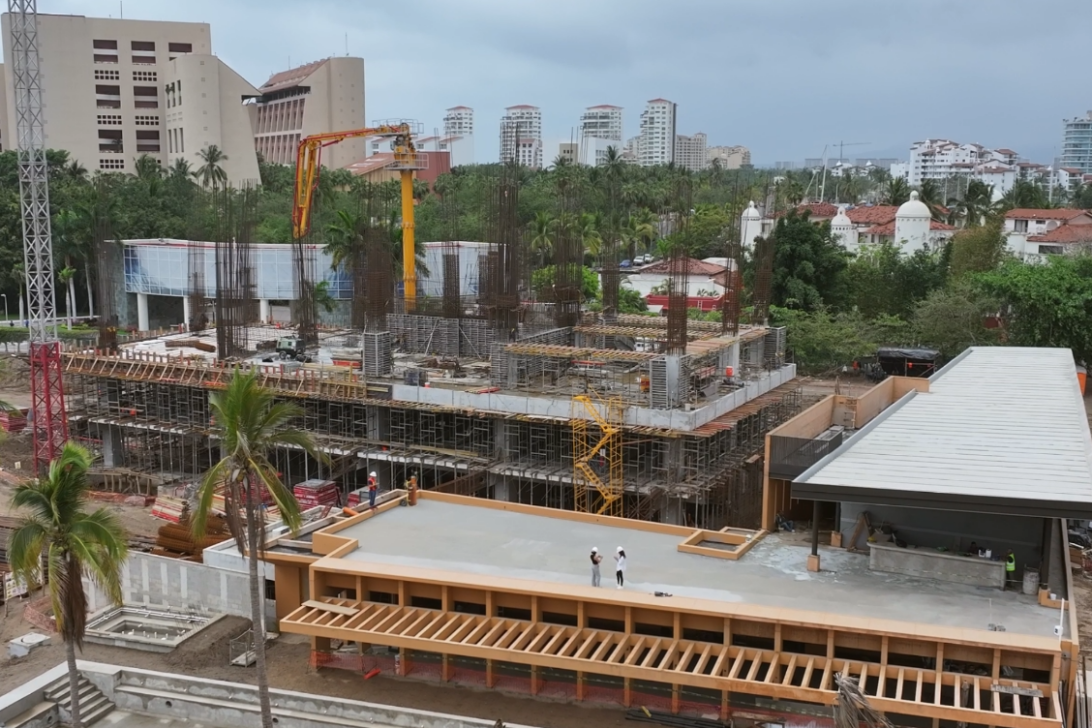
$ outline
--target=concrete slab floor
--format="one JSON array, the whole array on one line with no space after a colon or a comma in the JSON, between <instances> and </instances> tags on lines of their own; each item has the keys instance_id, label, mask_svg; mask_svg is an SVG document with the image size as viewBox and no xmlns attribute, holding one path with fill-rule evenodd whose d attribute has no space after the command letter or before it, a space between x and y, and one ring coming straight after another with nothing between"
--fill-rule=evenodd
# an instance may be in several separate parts
<instances>
[{"instance_id":1,"label":"concrete slab floor","mask_svg":"<svg viewBox=\"0 0 1092 728\"><path fill-rule=\"evenodd\" d=\"M94 724L100 728L232 728L236 726L217 726L159 716L146 715L120 710L114 710Z\"/></svg>"},{"instance_id":2,"label":"concrete slab floor","mask_svg":"<svg viewBox=\"0 0 1092 728\"><path fill-rule=\"evenodd\" d=\"M808 541L771 533L738 562L677 552L681 537L514 512L423 500L416 507L394 508L340 533L358 540L361 547L344 558L501 577L532 579L572 584L590 584L589 551L594 545L604 554L602 587L615 589L613 553L618 545L624 547L627 555L626 589L649 593L659 590L680 596L827 612L984 630L991 624L1001 624L1009 632L1051 637L1058 620L1058 611L1038 606L1034 598L1017 593L869 571L867 555L821 546L822 572L807 572Z\"/></svg>"}]
</instances>

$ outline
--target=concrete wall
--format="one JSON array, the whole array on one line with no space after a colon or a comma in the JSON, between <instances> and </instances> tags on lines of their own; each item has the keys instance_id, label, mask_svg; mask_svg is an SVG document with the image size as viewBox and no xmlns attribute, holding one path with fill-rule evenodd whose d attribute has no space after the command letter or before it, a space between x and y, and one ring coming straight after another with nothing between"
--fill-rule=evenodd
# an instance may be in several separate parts
<instances>
[{"instance_id":1,"label":"concrete wall","mask_svg":"<svg viewBox=\"0 0 1092 728\"><path fill-rule=\"evenodd\" d=\"M1038 567L1041 557L1042 519L1016 516L982 514L861 504L845 502L841 504L841 529L844 547L850 546L849 539L854 531L858 515L863 510L868 511L874 529L886 522L892 526L902 540L919 547L944 547L951 551L965 551L973 540L981 548L989 548L1002 557L1007 549L1013 549L1017 559L1017 574L1022 575L1025 566ZM857 544L860 549L865 547L866 538L863 534Z\"/></svg>"},{"instance_id":2,"label":"concrete wall","mask_svg":"<svg viewBox=\"0 0 1092 728\"><path fill-rule=\"evenodd\" d=\"M141 553L133 553L122 569L122 589L124 603L167 609L182 609L205 614L228 614L250 618L249 578L246 574L220 569L205 565ZM109 599L96 586L85 580L88 597L89 612L94 613L110 605Z\"/></svg>"},{"instance_id":3,"label":"concrete wall","mask_svg":"<svg viewBox=\"0 0 1092 728\"><path fill-rule=\"evenodd\" d=\"M1004 562L945 554L926 548L916 549L904 548L883 544L870 544L870 559L869 566L871 570L912 576L983 587L1004 588L1006 575Z\"/></svg>"}]
</instances>

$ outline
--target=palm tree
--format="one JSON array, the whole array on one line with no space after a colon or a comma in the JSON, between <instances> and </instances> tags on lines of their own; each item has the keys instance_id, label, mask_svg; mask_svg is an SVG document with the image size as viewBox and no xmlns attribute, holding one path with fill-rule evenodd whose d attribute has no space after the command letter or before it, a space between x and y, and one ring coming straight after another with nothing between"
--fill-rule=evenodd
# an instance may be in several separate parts
<instances>
[{"instance_id":1,"label":"palm tree","mask_svg":"<svg viewBox=\"0 0 1092 728\"><path fill-rule=\"evenodd\" d=\"M994 207L993 196L993 186L978 180L970 180L962 197L957 206L958 213L967 227L974 227L982 225L987 217L992 211Z\"/></svg>"},{"instance_id":2,"label":"palm tree","mask_svg":"<svg viewBox=\"0 0 1092 728\"><path fill-rule=\"evenodd\" d=\"M122 601L120 570L128 555L127 536L114 514L104 507L89 513L85 510L89 488L87 473L91 463L91 454L84 448L69 441L51 464L45 478L18 485L11 502L13 508L27 510L10 536L8 554L13 573L28 585L40 583L45 578L58 631L65 645L70 687L72 726L81 728L76 647L81 649L87 620L87 600L82 579L86 574L116 605Z\"/></svg>"},{"instance_id":3,"label":"palm tree","mask_svg":"<svg viewBox=\"0 0 1092 728\"><path fill-rule=\"evenodd\" d=\"M919 200L929 208L931 215L934 220L939 220L943 217L941 201L942 194L939 185L935 180L929 179L922 181L918 188Z\"/></svg>"},{"instance_id":4,"label":"palm tree","mask_svg":"<svg viewBox=\"0 0 1092 728\"><path fill-rule=\"evenodd\" d=\"M336 270L343 267L347 273L351 274L355 267L356 261L360 259L364 244L364 234L366 227L366 220L363 215L351 213L345 210L336 210L336 221L329 224L326 229L327 234L326 251L331 255L331 269Z\"/></svg>"},{"instance_id":5,"label":"palm tree","mask_svg":"<svg viewBox=\"0 0 1092 728\"><path fill-rule=\"evenodd\" d=\"M599 229L599 218L595 213L581 213L575 222L575 229L581 240L585 253L598 263L602 248L603 239Z\"/></svg>"},{"instance_id":6,"label":"palm tree","mask_svg":"<svg viewBox=\"0 0 1092 728\"><path fill-rule=\"evenodd\" d=\"M543 210L536 213L534 218L529 225L530 245L532 251L539 256L539 264L544 267L552 257L554 241L554 232L558 221Z\"/></svg>"},{"instance_id":7,"label":"palm tree","mask_svg":"<svg viewBox=\"0 0 1092 728\"><path fill-rule=\"evenodd\" d=\"M303 415L299 406L285 402L276 402L272 392L260 386L255 372L237 371L224 391L210 394L210 406L215 419L214 434L219 440L223 457L204 476L200 487L198 504L192 519L192 531L196 538L204 537L215 494L222 490L227 523L241 553L247 557L249 574L253 645L256 660L259 701L263 728L273 728L265 647L264 588L258 565L264 531L262 500L259 491L265 489L279 509L281 520L295 534L301 523L299 506L269 458L270 451L279 446L301 449L319 461L326 461L325 455L319 452L310 434L287 426L294 419Z\"/></svg>"},{"instance_id":8,"label":"palm tree","mask_svg":"<svg viewBox=\"0 0 1092 728\"><path fill-rule=\"evenodd\" d=\"M313 301L315 306L322 309L327 313L332 313L335 308L335 300L331 294L329 281L322 280L314 285L313 294Z\"/></svg>"},{"instance_id":9,"label":"palm tree","mask_svg":"<svg viewBox=\"0 0 1092 728\"><path fill-rule=\"evenodd\" d=\"M229 159L217 145L208 145L197 153L203 164L195 173L205 188L211 187L214 189L227 185L227 176L221 165Z\"/></svg>"},{"instance_id":10,"label":"palm tree","mask_svg":"<svg viewBox=\"0 0 1092 728\"><path fill-rule=\"evenodd\" d=\"M901 205L909 200L911 190L905 178L901 177L894 177L887 182L882 199L883 204L888 205L897 206Z\"/></svg>"},{"instance_id":11,"label":"palm tree","mask_svg":"<svg viewBox=\"0 0 1092 728\"><path fill-rule=\"evenodd\" d=\"M169 179L177 183L183 181L187 182L191 181L194 175L190 164L185 158L177 158L170 167L167 174Z\"/></svg>"}]
</instances>

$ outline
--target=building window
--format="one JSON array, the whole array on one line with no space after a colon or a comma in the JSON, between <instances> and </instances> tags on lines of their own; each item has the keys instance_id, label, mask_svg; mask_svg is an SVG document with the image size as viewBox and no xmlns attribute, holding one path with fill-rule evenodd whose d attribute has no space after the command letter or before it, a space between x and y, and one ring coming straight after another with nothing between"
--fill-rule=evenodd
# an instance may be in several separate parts
<instances>
[{"instance_id":1,"label":"building window","mask_svg":"<svg viewBox=\"0 0 1092 728\"><path fill-rule=\"evenodd\" d=\"M1015 232L1022 233L1026 233L1028 230L1028 220L1016 220L1014 224L1014 228Z\"/></svg>"},{"instance_id":2,"label":"building window","mask_svg":"<svg viewBox=\"0 0 1092 728\"><path fill-rule=\"evenodd\" d=\"M156 65L156 59L154 55L150 56L146 55L133 55L131 58L133 65Z\"/></svg>"},{"instance_id":3,"label":"building window","mask_svg":"<svg viewBox=\"0 0 1092 728\"><path fill-rule=\"evenodd\" d=\"M116 51L118 48L118 42L115 40L93 40L93 48L97 50L112 50Z\"/></svg>"},{"instance_id":4,"label":"building window","mask_svg":"<svg viewBox=\"0 0 1092 728\"><path fill-rule=\"evenodd\" d=\"M122 130L115 130L101 129L98 131L99 147L99 152L116 153L120 154L124 152L122 136Z\"/></svg>"},{"instance_id":5,"label":"building window","mask_svg":"<svg viewBox=\"0 0 1092 728\"><path fill-rule=\"evenodd\" d=\"M160 138L160 132L157 130L136 130L137 148L138 153L158 153L161 151Z\"/></svg>"},{"instance_id":6,"label":"building window","mask_svg":"<svg viewBox=\"0 0 1092 728\"><path fill-rule=\"evenodd\" d=\"M156 50L154 42L146 41L131 41L131 50L136 51L149 51L153 52Z\"/></svg>"},{"instance_id":7,"label":"building window","mask_svg":"<svg viewBox=\"0 0 1092 728\"><path fill-rule=\"evenodd\" d=\"M157 72L153 71L133 71L133 81L140 82L146 82L157 83Z\"/></svg>"},{"instance_id":8,"label":"building window","mask_svg":"<svg viewBox=\"0 0 1092 728\"><path fill-rule=\"evenodd\" d=\"M94 80L111 81L116 81L120 80L120 72L116 70L94 70Z\"/></svg>"},{"instance_id":9,"label":"building window","mask_svg":"<svg viewBox=\"0 0 1092 728\"><path fill-rule=\"evenodd\" d=\"M150 116L138 115L134 117L135 126L159 126L160 122L160 116Z\"/></svg>"},{"instance_id":10,"label":"building window","mask_svg":"<svg viewBox=\"0 0 1092 728\"><path fill-rule=\"evenodd\" d=\"M152 86L134 86L133 91L135 108L142 109L159 108L158 97L158 87Z\"/></svg>"},{"instance_id":11,"label":"building window","mask_svg":"<svg viewBox=\"0 0 1092 728\"><path fill-rule=\"evenodd\" d=\"M99 84L95 87L97 106L99 108L104 108L121 109L120 86Z\"/></svg>"},{"instance_id":12,"label":"building window","mask_svg":"<svg viewBox=\"0 0 1092 728\"><path fill-rule=\"evenodd\" d=\"M100 159L99 164L99 170L121 170L125 168L125 159L120 157L118 158L112 158Z\"/></svg>"},{"instance_id":13,"label":"building window","mask_svg":"<svg viewBox=\"0 0 1092 728\"><path fill-rule=\"evenodd\" d=\"M174 42L168 44L168 50L172 53L192 53L192 44L188 43L172 43Z\"/></svg>"},{"instance_id":14,"label":"building window","mask_svg":"<svg viewBox=\"0 0 1092 728\"><path fill-rule=\"evenodd\" d=\"M180 128L178 131L179 135L179 149L180 153L185 153L184 142L184 129Z\"/></svg>"},{"instance_id":15,"label":"building window","mask_svg":"<svg viewBox=\"0 0 1092 728\"><path fill-rule=\"evenodd\" d=\"M98 124L108 126L112 125L119 126L122 124L122 119L121 115L99 114L97 117Z\"/></svg>"},{"instance_id":16,"label":"building window","mask_svg":"<svg viewBox=\"0 0 1092 728\"><path fill-rule=\"evenodd\" d=\"M108 54L100 54L96 53L94 56L94 62L97 64L118 64L118 57L116 54L112 55Z\"/></svg>"}]
</instances>

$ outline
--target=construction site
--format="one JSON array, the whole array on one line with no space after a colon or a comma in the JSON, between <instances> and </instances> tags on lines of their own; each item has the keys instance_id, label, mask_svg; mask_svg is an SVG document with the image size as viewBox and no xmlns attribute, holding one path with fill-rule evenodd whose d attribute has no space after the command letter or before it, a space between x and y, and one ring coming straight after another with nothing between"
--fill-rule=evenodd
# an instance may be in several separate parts
<instances>
[{"instance_id":1,"label":"construction site","mask_svg":"<svg viewBox=\"0 0 1092 728\"><path fill-rule=\"evenodd\" d=\"M467 200L451 192L450 205L478 204L489 229L488 241L431 243L419 277L409 241L401 268L392 265L390 243L380 226L360 229L359 259L333 271L324 252L304 231L292 247L252 244L252 196L247 190L225 193L212 242L136 241L123 243L125 266L112 267L118 245L104 241L98 281L104 306L98 343L64 352L66 411L70 433L100 455L106 479L151 496L159 487L185 485L204 473L218 456L208 398L239 369L257 370L263 384L304 410L296 426L311 433L333 462L325 467L298 451L277 452L275 460L288 486L317 477L337 482L344 500L377 471L382 491L403 486L412 476L423 489L595 513L713 528L758 525L761 503L761 452L764 434L801 409L794 365L785 360L785 330L764 325L770 263L756 278L749 321L741 322L742 279L736 262L726 284L720 324L686 317L687 263L681 250L671 259L675 296L666 316L618 315L618 243L604 255L602 312L583 312L580 284L585 253L575 230L560 229L552 252L556 279L541 300L531 300L531 253L518 213L519 187L511 170L501 170L482 200ZM320 323L312 291L324 280L348 314L342 326ZM143 329L150 319L168 325L169 332L118 345L111 333L136 312ZM362 219L385 220L390 210L376 199L362 200ZM278 308L290 314L291 321L269 323Z\"/></svg>"}]
</instances>

